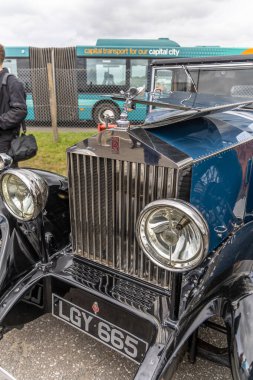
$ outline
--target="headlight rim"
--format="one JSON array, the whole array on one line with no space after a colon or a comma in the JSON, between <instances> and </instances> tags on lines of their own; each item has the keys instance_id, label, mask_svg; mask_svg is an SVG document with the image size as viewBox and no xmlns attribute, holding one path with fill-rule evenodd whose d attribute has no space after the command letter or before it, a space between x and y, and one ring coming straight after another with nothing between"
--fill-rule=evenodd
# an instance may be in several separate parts
<instances>
[{"instance_id":1,"label":"headlight rim","mask_svg":"<svg viewBox=\"0 0 253 380\"><path fill-rule=\"evenodd\" d=\"M191 204L185 201L179 199L171 198L167 199L156 200L147 204L144 208L139 214L136 225L136 229L135 229L137 241L138 241L139 245L147 257L155 264L161 268L165 269L169 271L174 272L181 273L189 271L195 268L203 262L204 258L208 255L210 234L209 227L205 219L198 209ZM152 248L151 246L145 246L141 238L141 230L140 232L141 223L145 214L149 211L152 212L152 210L159 209L159 206L164 207L168 206L176 209L182 212L187 215L192 222L197 226L201 234L203 244L203 248L201 253L199 254L200 258L197 263L191 266L182 268L178 268L171 266L165 265L157 260L150 252Z\"/></svg>"},{"instance_id":2,"label":"headlight rim","mask_svg":"<svg viewBox=\"0 0 253 380\"><path fill-rule=\"evenodd\" d=\"M44 178L31 170L27 169L20 168L11 168L1 173L0 178L0 194L2 198L3 202L5 206L12 216L13 216L20 221L24 222L28 222L37 218L40 213L45 207L48 197L48 186ZM16 214L13 210L8 204L3 193L2 183L3 179L7 175L13 175L20 179L24 183L28 190L32 198L34 205L34 209L33 216L29 218L23 218Z\"/></svg>"}]
</instances>

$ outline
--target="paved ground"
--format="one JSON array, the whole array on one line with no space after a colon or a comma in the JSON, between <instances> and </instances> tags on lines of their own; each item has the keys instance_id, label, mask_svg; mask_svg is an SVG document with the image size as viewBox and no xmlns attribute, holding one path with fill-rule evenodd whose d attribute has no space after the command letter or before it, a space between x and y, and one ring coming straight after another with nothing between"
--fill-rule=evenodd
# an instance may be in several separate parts
<instances>
[{"instance_id":1,"label":"paved ground","mask_svg":"<svg viewBox=\"0 0 253 380\"><path fill-rule=\"evenodd\" d=\"M1 356L0 365L7 370L19 380L59 380L128 380L132 379L137 368L135 364L91 338L81 333L72 327L61 322L48 314L27 325L21 330L14 330L7 334L0 343ZM217 380L228 380L232 378L228 369L216 365L198 358L196 365L189 364L186 360L180 365L175 378L177 380L191 379L200 380L208 379Z\"/></svg>"}]
</instances>

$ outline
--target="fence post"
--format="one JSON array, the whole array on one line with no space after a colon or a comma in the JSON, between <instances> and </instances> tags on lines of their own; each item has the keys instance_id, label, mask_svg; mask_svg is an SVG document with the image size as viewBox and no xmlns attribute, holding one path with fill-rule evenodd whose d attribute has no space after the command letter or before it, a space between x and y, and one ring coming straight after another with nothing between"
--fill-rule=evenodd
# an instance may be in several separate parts
<instances>
[{"instance_id":1,"label":"fence post","mask_svg":"<svg viewBox=\"0 0 253 380\"><path fill-rule=\"evenodd\" d=\"M53 132L54 142L58 142L59 141L59 137L57 125L57 105L56 94L53 77L53 70L52 63L48 63L47 65L48 81L49 94L50 108L51 120Z\"/></svg>"}]
</instances>

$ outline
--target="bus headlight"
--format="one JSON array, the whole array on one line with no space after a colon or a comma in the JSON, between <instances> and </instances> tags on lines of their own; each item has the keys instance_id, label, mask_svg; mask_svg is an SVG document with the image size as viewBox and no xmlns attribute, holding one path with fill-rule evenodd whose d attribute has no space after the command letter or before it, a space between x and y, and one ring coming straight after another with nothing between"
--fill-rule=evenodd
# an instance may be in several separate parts
<instances>
[{"instance_id":1,"label":"bus headlight","mask_svg":"<svg viewBox=\"0 0 253 380\"><path fill-rule=\"evenodd\" d=\"M36 218L45 207L48 194L48 187L44 179L32 171L24 169L9 169L2 174L0 178L0 192L6 207L13 216L23 221L28 221Z\"/></svg>"},{"instance_id":2,"label":"bus headlight","mask_svg":"<svg viewBox=\"0 0 253 380\"><path fill-rule=\"evenodd\" d=\"M158 266L168 270L180 272L192 269L198 265L204 258L208 252L209 234L207 223L199 211L189 204L179 200L170 199L168 200L161 200L155 201L149 204L143 209L138 218L136 230L137 238L142 249L147 256Z\"/></svg>"}]
</instances>

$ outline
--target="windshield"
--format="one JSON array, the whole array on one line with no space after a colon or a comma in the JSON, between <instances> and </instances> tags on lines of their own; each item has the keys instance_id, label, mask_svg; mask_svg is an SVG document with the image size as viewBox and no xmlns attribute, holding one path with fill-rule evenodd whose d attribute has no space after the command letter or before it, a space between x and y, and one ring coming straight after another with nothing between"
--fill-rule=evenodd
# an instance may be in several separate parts
<instances>
[{"instance_id":1,"label":"windshield","mask_svg":"<svg viewBox=\"0 0 253 380\"><path fill-rule=\"evenodd\" d=\"M230 66L225 66L221 65L205 67L189 66L183 67L185 66L166 68L159 68L155 69L154 90L164 94L176 91L191 92L196 92L204 94L238 97L246 97L253 98L253 66L234 65Z\"/></svg>"},{"instance_id":2,"label":"windshield","mask_svg":"<svg viewBox=\"0 0 253 380\"><path fill-rule=\"evenodd\" d=\"M253 99L253 65L247 64L231 64L226 66L218 65L186 66L160 67L155 68L154 82L153 91L130 99L132 103L138 103L150 106L150 111L147 116L143 125L147 128L159 127L165 123L170 124L189 119L196 118L230 110L244 107L252 109ZM126 99L126 94L112 96L116 100L122 100Z\"/></svg>"}]
</instances>

